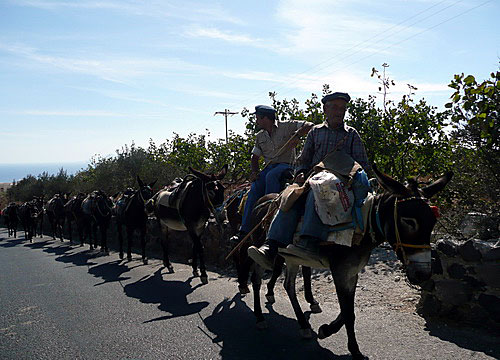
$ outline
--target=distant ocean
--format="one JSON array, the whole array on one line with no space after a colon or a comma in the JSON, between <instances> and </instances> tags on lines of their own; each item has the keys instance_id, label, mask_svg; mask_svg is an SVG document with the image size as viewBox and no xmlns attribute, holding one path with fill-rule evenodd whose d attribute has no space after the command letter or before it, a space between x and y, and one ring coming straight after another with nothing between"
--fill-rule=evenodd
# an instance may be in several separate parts
<instances>
[{"instance_id":1,"label":"distant ocean","mask_svg":"<svg viewBox=\"0 0 500 360\"><path fill-rule=\"evenodd\" d=\"M29 175L37 176L45 172L46 172L50 175L54 175L58 173L62 167L66 171L68 175L74 174L79 171L87 168L88 162L72 162L70 163L35 163L13 164L0 164L0 183L12 182L14 180L18 181Z\"/></svg>"}]
</instances>

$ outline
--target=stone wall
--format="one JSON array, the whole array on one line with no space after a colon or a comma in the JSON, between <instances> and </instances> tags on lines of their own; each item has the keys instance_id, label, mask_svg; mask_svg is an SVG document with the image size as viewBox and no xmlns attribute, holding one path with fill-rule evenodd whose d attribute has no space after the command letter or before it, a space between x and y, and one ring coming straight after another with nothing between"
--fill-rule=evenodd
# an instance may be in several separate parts
<instances>
[{"instance_id":1,"label":"stone wall","mask_svg":"<svg viewBox=\"0 0 500 360\"><path fill-rule=\"evenodd\" d=\"M419 312L425 316L438 316L473 325L488 326L500 330L500 243L499 239L491 240L472 239L459 242L450 237L438 240L433 250L433 277L423 286L421 299L418 305Z\"/></svg>"}]
</instances>

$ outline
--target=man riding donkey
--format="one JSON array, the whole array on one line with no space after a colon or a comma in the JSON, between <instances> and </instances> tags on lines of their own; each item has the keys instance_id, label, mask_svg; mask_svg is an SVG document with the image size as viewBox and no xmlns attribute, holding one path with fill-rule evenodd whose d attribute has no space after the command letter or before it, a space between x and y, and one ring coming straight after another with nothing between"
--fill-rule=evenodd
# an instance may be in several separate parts
<instances>
[{"instance_id":1,"label":"man riding donkey","mask_svg":"<svg viewBox=\"0 0 500 360\"><path fill-rule=\"evenodd\" d=\"M294 181L299 184L304 183L304 177L309 180L302 186L294 184L283 192L280 207L272 221L264 244L258 248L254 246L249 247L248 254L253 260L266 269L271 269L279 247L292 247L303 256L309 256L313 257L319 255L319 244L327 240L331 230L329 225L324 223L317 213L314 192L308 190L315 171L327 170L350 184L353 177L360 176L357 181L367 185L361 192L355 192L355 201L363 200L368 188L368 178L364 170L371 171L366 152L359 134L356 129L345 124L344 119L347 105L351 97L346 93L336 92L327 95L322 99L325 122L312 128L307 137L301 154L298 159L299 168ZM299 240L295 245L291 245L302 214L303 221L299 234ZM349 199L343 198L342 205L349 203ZM325 209L328 214L332 209ZM339 193L343 191L342 184Z\"/></svg>"},{"instance_id":2,"label":"man riding donkey","mask_svg":"<svg viewBox=\"0 0 500 360\"><path fill-rule=\"evenodd\" d=\"M305 121L276 121L276 110L272 107L264 105L257 105L254 112L257 124L261 129L256 135L255 143L251 157L251 171L250 180L252 183L244 208L241 225L238 234L233 237L230 241L239 242L251 231L251 216L254 206L258 199L267 194L281 192L280 178L287 171L292 170L292 164L294 160L294 149L297 144L300 137L308 133L315 124ZM265 162L265 166L263 170L259 172L259 160L262 156Z\"/></svg>"}]
</instances>

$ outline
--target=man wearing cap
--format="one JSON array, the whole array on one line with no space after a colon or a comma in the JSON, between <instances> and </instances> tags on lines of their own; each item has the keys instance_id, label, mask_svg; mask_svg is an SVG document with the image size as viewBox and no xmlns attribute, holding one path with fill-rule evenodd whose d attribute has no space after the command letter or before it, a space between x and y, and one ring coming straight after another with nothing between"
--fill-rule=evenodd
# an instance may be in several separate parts
<instances>
[{"instance_id":1,"label":"man wearing cap","mask_svg":"<svg viewBox=\"0 0 500 360\"><path fill-rule=\"evenodd\" d=\"M255 107L256 123L262 129L256 134L255 145L252 151L251 160L251 174L250 179L252 183L245 206L242 221L238 235L232 240L235 241L241 240L251 229L251 214L255 203L258 199L266 194L272 193L276 193L280 191L280 177L283 172L291 168L291 165L294 160L294 145L296 145L299 137L307 134L314 124L310 122L302 121L275 121L276 110L272 107L264 105L259 105ZM266 165L263 170L259 172L259 159L263 157Z\"/></svg>"},{"instance_id":2,"label":"man wearing cap","mask_svg":"<svg viewBox=\"0 0 500 360\"><path fill-rule=\"evenodd\" d=\"M319 125L314 126L308 134L301 154L298 159L299 167L298 174L306 173L316 165L324 160L326 156L336 150L341 150L349 155L367 171L371 170L365 149L358 132L354 128L344 124L344 117L350 97L347 93L337 92L325 96L322 100L325 122ZM311 190L306 197L297 203L288 211L279 210L272 222L268 232L266 242L259 248L253 246L248 249L248 253L251 258L265 268L271 268L279 246L285 247L293 242L293 237L300 217L304 214L304 222L300 234L299 246L313 255L317 254L319 241L323 240L326 232L314 208L314 198Z\"/></svg>"}]
</instances>

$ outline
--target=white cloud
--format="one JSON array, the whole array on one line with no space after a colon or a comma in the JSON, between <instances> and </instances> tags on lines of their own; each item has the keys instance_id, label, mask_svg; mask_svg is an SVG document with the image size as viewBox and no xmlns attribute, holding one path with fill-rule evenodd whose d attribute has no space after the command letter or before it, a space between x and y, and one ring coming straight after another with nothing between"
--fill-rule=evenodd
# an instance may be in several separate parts
<instances>
[{"instance_id":1,"label":"white cloud","mask_svg":"<svg viewBox=\"0 0 500 360\"><path fill-rule=\"evenodd\" d=\"M267 47L267 46L264 40L245 35L238 34L231 32L225 32L213 27L205 27L195 26L187 29L184 33L186 36L198 38L207 38L221 40L232 43L247 45L250 45L258 47Z\"/></svg>"}]
</instances>

